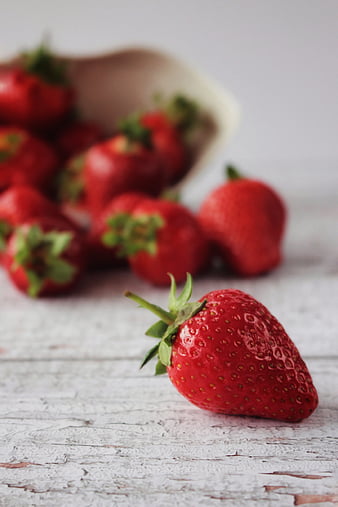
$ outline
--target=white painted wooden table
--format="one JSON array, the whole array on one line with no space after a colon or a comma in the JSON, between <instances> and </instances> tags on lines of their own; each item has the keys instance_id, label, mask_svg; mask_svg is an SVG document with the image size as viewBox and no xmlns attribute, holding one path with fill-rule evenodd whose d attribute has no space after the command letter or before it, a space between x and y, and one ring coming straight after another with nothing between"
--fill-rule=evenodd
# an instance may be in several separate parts
<instances>
[{"instance_id":1,"label":"white painted wooden table","mask_svg":"<svg viewBox=\"0 0 338 507\"><path fill-rule=\"evenodd\" d=\"M196 282L194 292L197 298L212 289L234 286L250 293L269 307L285 326L307 362L320 396L320 406L309 419L297 424L211 414L192 406L176 392L166 377L153 377L152 365L139 372L139 362L151 343L142 333L154 319L121 296L126 287L162 304L166 304L166 291L151 288L126 272L90 275L74 295L61 299L29 301L9 285L4 274L0 272L0 353L0 403L1 411L0 506L134 506L277 505L284 506L313 504L322 506L338 504L338 263L338 197L337 172L330 171L325 178L321 175L309 185L307 178L286 185L288 177L280 174L271 177L281 186L290 207L290 219L283 266L267 276L251 280L238 280L208 276Z\"/></svg>"}]
</instances>

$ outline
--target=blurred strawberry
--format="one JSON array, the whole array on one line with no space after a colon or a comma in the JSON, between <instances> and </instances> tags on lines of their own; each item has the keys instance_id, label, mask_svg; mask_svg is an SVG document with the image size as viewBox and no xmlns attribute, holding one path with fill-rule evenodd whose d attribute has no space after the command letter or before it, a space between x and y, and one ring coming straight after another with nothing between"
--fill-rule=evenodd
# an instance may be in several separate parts
<instances>
[{"instance_id":1,"label":"blurred strawberry","mask_svg":"<svg viewBox=\"0 0 338 507\"><path fill-rule=\"evenodd\" d=\"M233 168L229 166L228 171L229 181L217 188L208 195L202 204L199 214L200 221L208 238L220 254L226 266L230 267L235 273L244 276L254 276L268 271L277 266L281 261L281 245L285 228L286 218L286 208L280 196L269 186L262 182L243 177Z\"/></svg>"},{"instance_id":2,"label":"blurred strawberry","mask_svg":"<svg viewBox=\"0 0 338 507\"><path fill-rule=\"evenodd\" d=\"M186 208L180 204L165 200L149 198L140 202L131 212L119 216L119 222L108 221L109 230L104 236L105 244L118 248L119 254L127 257L133 271L142 278L155 285L168 285L170 281L167 276L168 272L172 273L178 282L182 282L185 278L187 272L198 274L206 265L209 257L208 244L199 223L194 215Z\"/></svg>"},{"instance_id":3,"label":"blurred strawberry","mask_svg":"<svg viewBox=\"0 0 338 507\"><path fill-rule=\"evenodd\" d=\"M23 223L13 231L4 254L4 265L10 278L21 291L32 297L61 294L69 292L80 278L85 268L85 249L82 236L73 229L68 227L64 220L53 217L41 217Z\"/></svg>"},{"instance_id":4,"label":"blurred strawberry","mask_svg":"<svg viewBox=\"0 0 338 507\"><path fill-rule=\"evenodd\" d=\"M52 56L51 52L45 46L40 46L36 51L24 54L16 67L3 70L0 74L0 121L21 126L30 129L47 129L56 125L63 119L70 109L73 103L73 94L67 80L64 63Z\"/></svg>"},{"instance_id":5,"label":"blurred strawberry","mask_svg":"<svg viewBox=\"0 0 338 507\"><path fill-rule=\"evenodd\" d=\"M130 216L134 208L144 200L150 198L146 194L134 192L128 192L120 195L112 199L93 223L92 228L89 233L87 238L89 262L91 266L97 268L117 266L123 264L123 259L119 252L119 246L109 246L112 240L111 236L112 230L116 237L115 243L119 243L119 238L123 231L125 224L125 218Z\"/></svg>"},{"instance_id":6,"label":"blurred strawberry","mask_svg":"<svg viewBox=\"0 0 338 507\"><path fill-rule=\"evenodd\" d=\"M190 159L187 147L185 141L185 132L196 124L198 117L198 108L196 103L187 98L182 95L175 95L172 99L166 102L159 101L158 108L154 111L145 113L140 116L140 123L151 131L151 137L153 145L160 155L167 174L168 182L171 185L175 184L181 180L190 168Z\"/></svg>"},{"instance_id":7,"label":"blurred strawberry","mask_svg":"<svg viewBox=\"0 0 338 507\"><path fill-rule=\"evenodd\" d=\"M51 147L45 142L26 131L17 127L0 127L0 189L4 189L12 185L28 184L36 187L42 190L47 190L50 186L56 170L57 164L57 158Z\"/></svg>"},{"instance_id":8,"label":"blurred strawberry","mask_svg":"<svg viewBox=\"0 0 338 507\"><path fill-rule=\"evenodd\" d=\"M56 217L61 220L65 220L65 225L70 226L70 222L61 214L60 210L56 204L50 201L36 189L26 185L21 186L13 186L0 195L0 254L5 248L7 240L15 227L33 218L50 216L51 217Z\"/></svg>"},{"instance_id":9,"label":"blurred strawberry","mask_svg":"<svg viewBox=\"0 0 338 507\"><path fill-rule=\"evenodd\" d=\"M124 124L121 133L112 138L89 149L86 156L84 172L85 185L89 208L94 216L101 212L113 197L123 193L132 191L141 192L151 195L158 195L164 188L166 183L165 178L158 155L152 148L149 130L143 127L138 123L133 122L132 124Z\"/></svg>"}]
</instances>

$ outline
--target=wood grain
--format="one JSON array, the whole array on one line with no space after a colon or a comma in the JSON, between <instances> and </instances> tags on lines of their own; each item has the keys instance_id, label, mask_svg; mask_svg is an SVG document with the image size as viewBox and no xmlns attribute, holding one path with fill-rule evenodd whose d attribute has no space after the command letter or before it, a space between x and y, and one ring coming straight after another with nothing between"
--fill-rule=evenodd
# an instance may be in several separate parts
<instances>
[{"instance_id":1,"label":"wood grain","mask_svg":"<svg viewBox=\"0 0 338 507\"><path fill-rule=\"evenodd\" d=\"M167 292L147 286L126 271L90 275L74 295L64 298L30 301L10 286L4 273L0 273L1 336L0 343L0 507L38 506L173 506L247 506L338 505L338 330L337 309L338 293L337 236L338 204L329 191L330 199L316 201L292 197L290 204L290 225L285 247L285 263L266 277L238 280L216 272L198 279L193 292L197 298L210 289L235 286L250 293L267 305L284 325L306 360L319 393L320 406L310 418L297 425L251 418L222 416L205 412L191 405L174 390L166 377L153 377L152 366L139 370L141 358L151 343L142 333L154 320L122 297L123 290L129 288L162 305L166 304Z\"/></svg>"}]
</instances>

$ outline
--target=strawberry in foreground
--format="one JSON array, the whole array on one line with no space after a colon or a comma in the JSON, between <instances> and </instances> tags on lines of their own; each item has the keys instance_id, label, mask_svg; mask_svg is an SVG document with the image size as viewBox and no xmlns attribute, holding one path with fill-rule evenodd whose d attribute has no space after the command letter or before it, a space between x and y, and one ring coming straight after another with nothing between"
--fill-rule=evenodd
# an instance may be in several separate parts
<instances>
[{"instance_id":1,"label":"strawberry in foreground","mask_svg":"<svg viewBox=\"0 0 338 507\"><path fill-rule=\"evenodd\" d=\"M36 187L42 190L47 190L50 186L57 167L57 158L52 148L45 142L29 133L29 132L17 127L0 127L0 189L4 189L12 185L17 185L28 184Z\"/></svg>"},{"instance_id":2,"label":"strawberry in foreground","mask_svg":"<svg viewBox=\"0 0 338 507\"><path fill-rule=\"evenodd\" d=\"M66 293L77 283L85 268L85 250L82 238L74 228L70 228L67 222L61 218L49 217L33 219L16 228L9 239L3 258L3 263L11 279L20 290L32 297L61 294Z\"/></svg>"},{"instance_id":3,"label":"strawberry in foreground","mask_svg":"<svg viewBox=\"0 0 338 507\"><path fill-rule=\"evenodd\" d=\"M132 213L125 213L108 222L109 230L103 235L103 240L106 245L119 249L119 255L127 257L132 270L140 277L155 285L168 285L169 281L167 273L172 272L178 282L184 281L187 272L197 274L205 267L209 258L209 251L208 244L199 223L194 215L181 204L161 199L153 199L149 198L143 200L133 208Z\"/></svg>"},{"instance_id":4,"label":"strawberry in foreground","mask_svg":"<svg viewBox=\"0 0 338 507\"><path fill-rule=\"evenodd\" d=\"M143 307L153 312L160 319L146 331L146 335L154 337L160 340L149 352L143 362L142 366L154 357L158 358L156 374L167 372L171 381L181 394L198 407L218 413L264 417L291 422L298 422L312 414L318 403L318 396L309 372L296 347L275 317L259 302L249 295L239 290L229 289L212 291L208 293L197 302L189 302L192 290L192 279L188 274L186 284L180 295L176 297L176 285L173 276L169 300L168 312L128 291L125 295Z\"/></svg>"},{"instance_id":5,"label":"strawberry in foreground","mask_svg":"<svg viewBox=\"0 0 338 507\"><path fill-rule=\"evenodd\" d=\"M73 103L73 94L68 83L63 63L54 57L46 47L40 46L36 51L23 55L18 65L14 68L3 70L0 74L0 121L21 126L30 129L44 129L53 127L60 122L69 111Z\"/></svg>"},{"instance_id":6,"label":"strawberry in foreground","mask_svg":"<svg viewBox=\"0 0 338 507\"><path fill-rule=\"evenodd\" d=\"M95 145L87 151L84 170L85 189L88 199L89 208L94 216L101 212L113 197L126 192L136 191L156 196L164 189L166 182L166 176L162 168L159 157L152 147L149 130L134 122L132 125L126 123L119 134L105 142Z\"/></svg>"},{"instance_id":7,"label":"strawberry in foreground","mask_svg":"<svg viewBox=\"0 0 338 507\"><path fill-rule=\"evenodd\" d=\"M214 190L204 201L200 209L199 216L200 221L208 238L222 257L224 264L237 274L244 276L252 276L261 274L274 268L281 263L281 248L286 222L286 208L280 196L269 186L262 182L243 177L232 167L228 167L229 181Z\"/></svg>"}]
</instances>

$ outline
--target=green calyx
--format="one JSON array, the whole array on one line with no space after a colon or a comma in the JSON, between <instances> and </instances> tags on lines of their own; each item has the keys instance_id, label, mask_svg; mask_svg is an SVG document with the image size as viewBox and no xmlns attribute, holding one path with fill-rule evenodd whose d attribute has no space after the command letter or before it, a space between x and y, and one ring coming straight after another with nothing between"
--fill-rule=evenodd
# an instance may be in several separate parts
<instances>
[{"instance_id":1,"label":"green calyx","mask_svg":"<svg viewBox=\"0 0 338 507\"><path fill-rule=\"evenodd\" d=\"M225 171L227 180L232 181L240 179L244 178L243 177L242 175L236 167L230 164L225 167Z\"/></svg>"},{"instance_id":2,"label":"green calyx","mask_svg":"<svg viewBox=\"0 0 338 507\"><path fill-rule=\"evenodd\" d=\"M117 249L117 256L121 257L132 256L140 252L146 252L151 255L155 255L157 251L157 232L164 224L163 218L159 215L145 215L133 216L128 213L118 213L107 220L108 230L102 237L102 240L105 245Z\"/></svg>"},{"instance_id":3,"label":"green calyx","mask_svg":"<svg viewBox=\"0 0 338 507\"><path fill-rule=\"evenodd\" d=\"M150 303L134 293L127 291L124 295L139 304L142 307L157 315L160 319L147 330L145 335L159 339L159 342L148 351L141 365L141 368L153 358L157 357L157 364L155 370L156 375L162 374L166 372L166 368L171 365L172 348L179 326L183 324L200 311L206 305L206 300L195 302L189 302L192 292L192 276L188 273L185 285L180 295L176 296L176 283L173 275L169 274L171 281L171 285L169 297L169 312L156 305Z\"/></svg>"},{"instance_id":4,"label":"green calyx","mask_svg":"<svg viewBox=\"0 0 338 507\"><path fill-rule=\"evenodd\" d=\"M199 115L199 108L197 103L182 94L178 93L173 96L170 100L164 101L161 95L155 95L155 101L159 108L163 110L171 123L181 130L185 131L189 130L198 123Z\"/></svg>"},{"instance_id":5,"label":"green calyx","mask_svg":"<svg viewBox=\"0 0 338 507\"><path fill-rule=\"evenodd\" d=\"M5 162L17 153L18 150L24 139L23 135L19 133L13 132L1 137L1 144L2 148L0 150L0 163Z\"/></svg>"},{"instance_id":6,"label":"green calyx","mask_svg":"<svg viewBox=\"0 0 338 507\"><path fill-rule=\"evenodd\" d=\"M82 196L84 192L84 184L82 176L84 166L85 158L84 154L74 157L65 168L59 172L56 183L57 189L57 198L59 202L68 202L75 203L79 201Z\"/></svg>"},{"instance_id":7,"label":"green calyx","mask_svg":"<svg viewBox=\"0 0 338 507\"><path fill-rule=\"evenodd\" d=\"M4 220L0 220L0 252L4 251L6 246L6 242L8 237L12 231L13 229L11 225L6 221Z\"/></svg>"},{"instance_id":8,"label":"green calyx","mask_svg":"<svg viewBox=\"0 0 338 507\"><path fill-rule=\"evenodd\" d=\"M61 258L62 254L66 251L71 241L73 236L71 232L61 232L53 231L44 233L38 225L33 225L27 230L18 228L16 232L16 240L14 262L12 269L14 270L21 266L24 268L29 282L28 293L31 297L37 297L39 294L46 280L50 280L57 284L63 285L71 281L75 272L75 268L72 264Z\"/></svg>"},{"instance_id":9,"label":"green calyx","mask_svg":"<svg viewBox=\"0 0 338 507\"><path fill-rule=\"evenodd\" d=\"M130 149L133 143L137 142L148 148L152 149L151 131L147 128L142 125L140 121L140 116L137 114L133 114L120 121L118 126L119 132L123 134L126 137L130 144Z\"/></svg>"},{"instance_id":10,"label":"green calyx","mask_svg":"<svg viewBox=\"0 0 338 507\"><path fill-rule=\"evenodd\" d=\"M22 56L23 68L30 74L36 75L49 84L65 86L69 84L66 74L66 64L58 59L54 57L47 44L41 44L38 48L33 51L24 53Z\"/></svg>"}]
</instances>

